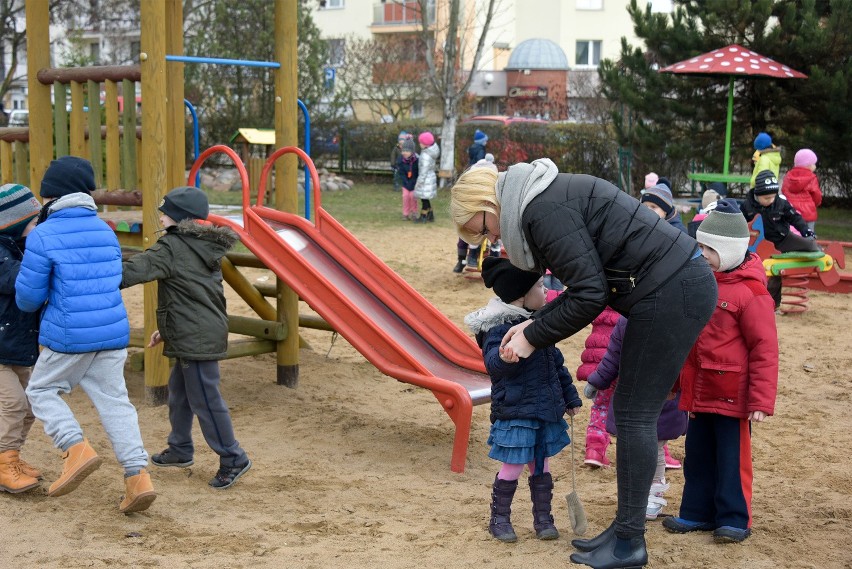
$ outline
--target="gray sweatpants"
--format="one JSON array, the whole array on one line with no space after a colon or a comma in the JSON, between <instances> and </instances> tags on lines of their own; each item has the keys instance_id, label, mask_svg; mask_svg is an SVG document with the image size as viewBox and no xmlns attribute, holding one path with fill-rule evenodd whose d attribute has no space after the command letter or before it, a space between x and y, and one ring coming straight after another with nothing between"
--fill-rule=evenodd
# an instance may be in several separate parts
<instances>
[{"instance_id":1,"label":"gray sweatpants","mask_svg":"<svg viewBox=\"0 0 852 569\"><path fill-rule=\"evenodd\" d=\"M127 353L126 349L89 352L76 354L60 353L44 348L35 365L26 391L35 417L43 422L45 433L51 437L56 447L63 450L83 440L82 430L69 407L60 395L70 393L73 388L79 385L85 392L98 412L105 431L111 442L115 456L126 472L136 471L147 466L148 455L143 446L136 410L128 396L123 371Z\"/></svg>"}]
</instances>

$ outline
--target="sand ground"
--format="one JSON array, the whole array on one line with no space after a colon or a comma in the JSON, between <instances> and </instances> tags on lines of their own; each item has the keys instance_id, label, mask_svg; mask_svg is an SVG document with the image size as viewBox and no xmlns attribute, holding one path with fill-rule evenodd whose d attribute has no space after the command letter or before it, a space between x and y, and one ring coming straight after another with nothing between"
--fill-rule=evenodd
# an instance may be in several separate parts
<instances>
[{"instance_id":1,"label":"sand ground","mask_svg":"<svg viewBox=\"0 0 852 569\"><path fill-rule=\"evenodd\" d=\"M147 512L125 516L116 510L123 487L121 473L93 409L82 392L68 398L91 442L105 459L103 466L71 495L48 499L45 488L61 472L61 460L37 422L23 453L26 459L44 469L47 479L40 489L21 495L0 494L0 551L5 567L62 568L75 567L276 568L344 568L567 567L572 535L563 496L571 490L571 454L567 449L551 461L556 483L555 516L562 535L557 541L543 542L534 539L526 480L523 476L514 504L514 520L520 541L509 546L492 540L487 531L490 486L498 465L487 457L488 405L475 408L466 470L462 475L449 472L453 426L430 393L382 375L343 339L334 340L330 332L303 330L311 349L302 349L299 388L290 389L275 385L275 360L271 354L222 362L223 391L231 409L237 435L254 462L254 468L229 491L214 491L206 485L219 463L198 432L195 466L185 469L151 469L159 497ZM708 534L672 535L657 522L648 523L649 567L802 568L852 568L852 466L849 412L852 338L848 331L852 297L812 293L808 313L778 318L782 357L776 416L754 427L754 536L741 545L715 546ZM454 236L448 225L415 226L399 222L393 229L355 228L356 235L459 326L465 314L486 302L490 295L479 282L449 272L455 261ZM577 467L577 491L586 508L591 536L607 526L615 509L615 469L593 470ZM146 406L142 374L127 369L127 381L149 453L162 450L168 431L167 408ZM570 370L576 370L586 332L560 343ZM684 476L671 471L668 513L677 513ZM141 287L124 292L134 326L141 323ZM588 410L577 416L577 466L581 461ZM249 310L229 291L233 313L249 315ZM249 279L269 279L265 270L249 270ZM671 444L673 455L683 457L683 439Z\"/></svg>"}]
</instances>

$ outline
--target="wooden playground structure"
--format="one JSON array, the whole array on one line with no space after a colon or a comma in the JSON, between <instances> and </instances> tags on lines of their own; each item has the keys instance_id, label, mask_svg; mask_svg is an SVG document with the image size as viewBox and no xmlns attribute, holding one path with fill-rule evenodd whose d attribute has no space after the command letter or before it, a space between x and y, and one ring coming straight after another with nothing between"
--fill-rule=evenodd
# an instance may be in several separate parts
<instances>
[{"instance_id":1,"label":"wooden playground structure","mask_svg":"<svg viewBox=\"0 0 852 569\"><path fill-rule=\"evenodd\" d=\"M252 253L229 253L221 263L223 277L256 314L256 318L229 316L229 331L249 338L229 342L228 358L276 351L277 383L295 388L299 375L299 326L339 332L382 372L398 380L429 389L456 426L450 469L464 471L473 406L490 401L490 385L477 345L363 245L321 207L318 177L308 154L297 147L298 109L309 119L303 103L297 99L297 0L275 0L275 62L250 62L183 55L183 2L176 0L141 2L141 51L137 65L60 68L50 68L48 2L26 0L30 127L0 130L0 181L26 183L37 193L44 173L53 158L71 154L91 160L98 188L93 194L103 219L116 231L123 248L148 248L157 241L159 205L167 189L187 185L185 143L184 64L201 63L262 66L274 69L275 97L274 152L252 180L240 157L229 147L214 147L200 154L187 177L193 181L202 162L214 152L231 156L243 182L243 211L240 220L210 214L211 222L232 227ZM130 357L130 365L144 368L146 400L154 405L166 403L169 363L162 355L162 345L146 348L146 340L156 328L157 284L144 284L144 329L131 330L130 346L143 349ZM312 173L315 223L298 215L297 172L300 158ZM250 283L238 267L266 268L278 277L274 286ZM137 84L141 90L141 121L137 125L136 105L121 105L125 100L137 100ZM300 298L312 306L321 317L299 315ZM266 184L274 179L272 197L264 201ZM258 204L249 204L250 189L257 189ZM404 304L393 292L406 291ZM306 210L311 195L306 182Z\"/></svg>"}]
</instances>

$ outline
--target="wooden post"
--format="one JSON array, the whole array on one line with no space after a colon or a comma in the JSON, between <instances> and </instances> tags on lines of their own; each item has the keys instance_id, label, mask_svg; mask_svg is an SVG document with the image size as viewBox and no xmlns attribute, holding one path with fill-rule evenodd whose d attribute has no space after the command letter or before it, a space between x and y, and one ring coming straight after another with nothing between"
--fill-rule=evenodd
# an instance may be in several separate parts
<instances>
[{"instance_id":1,"label":"wooden post","mask_svg":"<svg viewBox=\"0 0 852 569\"><path fill-rule=\"evenodd\" d=\"M161 2L141 2L141 65L144 132L141 145L141 165L146 169L141 179L143 199L143 245L146 249L156 242L159 225L158 207L161 200L163 188L167 185L168 168L167 157L168 149L165 120L167 116L166 99L166 4ZM168 360L162 356L162 343L154 348L146 348L144 360L146 392L148 401L154 405L167 403ZM144 288L144 335L149 338L156 328L157 283L145 283ZM135 95L124 103L135 107ZM125 131L125 137L132 134Z\"/></svg>"},{"instance_id":2,"label":"wooden post","mask_svg":"<svg viewBox=\"0 0 852 569\"><path fill-rule=\"evenodd\" d=\"M167 62L166 84L168 105L166 142L168 146L168 189L187 185L186 173L185 121L184 94L184 62ZM184 55L183 36L183 13L181 0L166 0L166 53L170 55Z\"/></svg>"},{"instance_id":3,"label":"wooden post","mask_svg":"<svg viewBox=\"0 0 852 569\"><path fill-rule=\"evenodd\" d=\"M275 0L275 58L281 65L275 72L275 115L276 147L298 146L297 129L297 88L297 36L298 0ZM279 320L285 323L288 333L286 339L278 343L277 356L277 384L294 387L298 385L299 369L298 298L295 292L279 280L277 306ZM289 154L278 159L275 169L275 206L281 211L297 213L298 199L296 184L298 161L295 155Z\"/></svg>"},{"instance_id":4,"label":"wooden post","mask_svg":"<svg viewBox=\"0 0 852 569\"><path fill-rule=\"evenodd\" d=\"M41 0L26 0L25 7L27 34L26 33L28 100L30 113L29 134L30 163L29 168L29 184L34 194L39 195L41 180L53 157L53 130L50 87L41 84L37 78L37 70L50 67L49 20L48 2Z\"/></svg>"}]
</instances>

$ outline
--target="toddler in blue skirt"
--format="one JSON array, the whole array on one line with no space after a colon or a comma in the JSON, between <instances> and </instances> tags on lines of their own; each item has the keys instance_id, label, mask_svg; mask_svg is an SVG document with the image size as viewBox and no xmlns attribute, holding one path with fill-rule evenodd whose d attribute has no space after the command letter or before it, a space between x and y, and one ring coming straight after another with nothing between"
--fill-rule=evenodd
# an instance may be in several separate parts
<instances>
[{"instance_id":1,"label":"toddler in blue skirt","mask_svg":"<svg viewBox=\"0 0 852 569\"><path fill-rule=\"evenodd\" d=\"M510 519L512 500L525 465L530 469L529 485L533 507L534 528L539 539L548 540L559 538L551 512L553 485L548 458L555 455L570 443L564 414L575 415L582 403L560 351L554 346L535 350L530 356L515 363L504 361L501 352L501 341L509 328L527 319L546 304L546 292L541 275L516 268L505 258L488 257L483 260L482 277L486 287L491 288L499 296L465 318L483 352L484 362L492 382L491 406L490 457L503 463L493 483L489 531L494 538L504 542L515 542L517 538Z\"/></svg>"}]
</instances>

